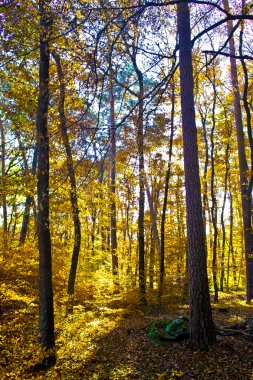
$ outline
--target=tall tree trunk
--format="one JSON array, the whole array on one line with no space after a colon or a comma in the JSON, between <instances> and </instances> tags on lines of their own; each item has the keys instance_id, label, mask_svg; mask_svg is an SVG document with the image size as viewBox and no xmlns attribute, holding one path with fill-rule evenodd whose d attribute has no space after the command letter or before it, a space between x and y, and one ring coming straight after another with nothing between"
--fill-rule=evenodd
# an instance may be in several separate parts
<instances>
[{"instance_id":1,"label":"tall tree trunk","mask_svg":"<svg viewBox=\"0 0 253 380\"><path fill-rule=\"evenodd\" d=\"M212 103L213 104L212 109L212 124L210 136L211 144L211 150L210 154L211 164L211 187L210 185L212 203L211 208L211 216L213 229L213 233L212 252L213 250L212 265L213 282L214 290L214 302L218 303L218 290L217 267L217 245L218 237L217 214L217 201L215 191L215 156L214 158L215 153L214 134L216 126L215 115L216 101L215 74L214 67L213 69L213 84L212 82L213 87L214 95Z\"/></svg>"},{"instance_id":2,"label":"tall tree trunk","mask_svg":"<svg viewBox=\"0 0 253 380\"><path fill-rule=\"evenodd\" d=\"M234 218L233 201L233 197L231 189L231 184L229 179L229 191L230 209L230 215L229 219L230 223L229 228L229 247L228 251L227 268L227 275L226 288L227 292L229 291L229 287L230 269L230 261L231 255L233 258L234 253L233 238Z\"/></svg>"},{"instance_id":3,"label":"tall tree trunk","mask_svg":"<svg viewBox=\"0 0 253 380\"><path fill-rule=\"evenodd\" d=\"M59 104L60 126L60 130L62 139L65 149L66 154L67 164L68 173L70 181L70 195L72 208L74 227L74 244L72 256L71 266L69 275L68 286L68 294L72 295L74 292L75 283L78 261L80 249L81 241L81 225L79 216L79 212L77 194L76 182L71 148L69 141L67 130L67 125L65 113L65 85L64 76L61 63L60 56L54 51L52 54L57 66L57 72L60 85L60 99Z\"/></svg>"},{"instance_id":4,"label":"tall tree trunk","mask_svg":"<svg viewBox=\"0 0 253 380\"><path fill-rule=\"evenodd\" d=\"M111 237L111 244L112 266L112 273L115 280L115 284L117 284L118 270L117 240L116 210L116 200L115 202L116 190L115 184L116 176L116 136L115 113L114 88L113 81L113 71L111 66L110 68L110 79L109 77L110 85L110 179L111 201L110 225Z\"/></svg>"},{"instance_id":5,"label":"tall tree trunk","mask_svg":"<svg viewBox=\"0 0 253 380\"><path fill-rule=\"evenodd\" d=\"M49 98L49 64L50 60L49 51L49 37L51 29L50 1L39 0L40 26L40 39L39 86L39 94L37 112L37 133L38 155L38 170L37 174L38 178L37 186L38 204L38 234L40 270L40 285L39 308L39 319L40 341L46 348L53 347L55 343L54 336L54 322L53 299L52 274L51 253L51 242L49 224L49 141L47 125Z\"/></svg>"},{"instance_id":6,"label":"tall tree trunk","mask_svg":"<svg viewBox=\"0 0 253 380\"><path fill-rule=\"evenodd\" d=\"M187 233L189 264L189 288L190 310L190 340L192 348L197 349L206 349L215 342L215 338L210 301L207 271L207 255L205 241L205 234L202 213L201 195L198 157L197 134L195 119L193 70L192 63L191 42L190 19L188 3L180 2L177 9L179 40L180 76L181 92L182 120L183 138L186 199L187 223Z\"/></svg>"},{"instance_id":7,"label":"tall tree trunk","mask_svg":"<svg viewBox=\"0 0 253 380\"><path fill-rule=\"evenodd\" d=\"M246 122L247 128L248 138L250 149L250 162L251 172L250 179L248 187L248 196L250 201L251 207L251 211L252 209L252 198L253 176L252 170L253 166L253 136L252 132L251 111L250 106L251 102L251 98L249 101L248 98L249 80L248 71L246 63L243 58L242 60L241 58L241 64L243 69L244 77L243 103L246 115ZM242 48L243 42L243 34L244 26L242 22L242 29L240 33L240 45L239 50L241 57L243 54ZM251 229L251 235L253 232L251 227Z\"/></svg>"},{"instance_id":8,"label":"tall tree trunk","mask_svg":"<svg viewBox=\"0 0 253 380\"><path fill-rule=\"evenodd\" d=\"M161 298L163 293L164 276L165 268L165 226L168 197L169 183L171 175L171 169L172 151L173 147L174 129L174 125L175 103L175 86L173 80L172 85L171 110L171 126L169 146L169 151L168 164L165 181L164 197L162 213L161 222L161 246L160 269L160 275L158 289L158 298Z\"/></svg>"},{"instance_id":9,"label":"tall tree trunk","mask_svg":"<svg viewBox=\"0 0 253 380\"><path fill-rule=\"evenodd\" d=\"M1 156L2 186L2 197L3 217L3 235L4 233L3 239L4 247L6 247L7 243L7 231L8 227L7 214L7 207L6 186L6 163L5 165L6 157L5 137L5 133L3 124L1 118L0 120L1 138L2 142L1 147Z\"/></svg>"},{"instance_id":10,"label":"tall tree trunk","mask_svg":"<svg viewBox=\"0 0 253 380\"><path fill-rule=\"evenodd\" d=\"M246 300L248 304L253 297L253 238L251 220L251 195L249 195L248 165L245 150L245 144L243 128L242 114L240 102L240 98L239 85L237 72L236 59L233 57L236 55L234 39L232 35L229 41L230 57L231 80L232 82L234 99L233 103L237 137L238 153L239 161L240 183L241 191L242 209L244 234L246 269ZM229 37L233 30L233 20L227 20L227 30ZM228 0L223 0L224 7L229 11L229 5Z\"/></svg>"},{"instance_id":11,"label":"tall tree trunk","mask_svg":"<svg viewBox=\"0 0 253 380\"><path fill-rule=\"evenodd\" d=\"M208 112L207 107L204 112L200 109L199 108L199 113L200 113L203 130L203 134L205 150L205 161L204 165L203 184L203 216L204 228L205 234L206 244L208 247L207 235L206 231L207 225L207 220L209 212L208 189L208 185L207 176L209 161L209 152L208 139L206 126L207 114Z\"/></svg>"},{"instance_id":12,"label":"tall tree trunk","mask_svg":"<svg viewBox=\"0 0 253 380\"><path fill-rule=\"evenodd\" d=\"M139 168L139 204L138 227L139 256L139 280L140 296L141 302L145 304L146 302L145 269L145 254L144 231L144 220L145 198L145 192L144 188L145 184L144 161L144 134L143 127L144 119L143 121L144 105L144 100L143 102L144 95L144 91L143 76L141 72L136 65L135 69L138 77L139 85L139 110L138 114L137 135L138 154Z\"/></svg>"},{"instance_id":13,"label":"tall tree trunk","mask_svg":"<svg viewBox=\"0 0 253 380\"><path fill-rule=\"evenodd\" d=\"M225 269L225 255L226 235L226 231L224 218L225 208L227 197L228 183L229 163L229 156L230 144L228 143L226 147L225 162L226 167L225 171L224 190L223 200L221 214L221 226L222 230L221 257L221 264L220 285L220 289L223 293L224 289Z\"/></svg>"},{"instance_id":14,"label":"tall tree trunk","mask_svg":"<svg viewBox=\"0 0 253 380\"><path fill-rule=\"evenodd\" d=\"M138 100L138 108L137 131L137 141L138 163L139 189L139 199L138 222L138 247L139 269L139 281L140 301L143 305L147 303L146 298L146 289L145 266L145 239L144 222L145 200L145 183L144 160L144 84L143 75L137 64L137 52L138 50L134 44L131 52L128 41L127 42L124 36L123 37L124 41L130 58L132 62L134 70L136 74L138 79L139 91L137 96Z\"/></svg>"},{"instance_id":15,"label":"tall tree trunk","mask_svg":"<svg viewBox=\"0 0 253 380\"><path fill-rule=\"evenodd\" d=\"M138 99L138 104L137 135L138 166L139 186L139 198L138 221L138 247L139 269L139 283L140 299L141 303L146 304L146 289L145 266L145 245L144 222L145 200L145 183L144 160L144 86L143 75L137 64L137 52L135 46L132 53L128 46L128 52L138 79L139 88Z\"/></svg>"}]
</instances>

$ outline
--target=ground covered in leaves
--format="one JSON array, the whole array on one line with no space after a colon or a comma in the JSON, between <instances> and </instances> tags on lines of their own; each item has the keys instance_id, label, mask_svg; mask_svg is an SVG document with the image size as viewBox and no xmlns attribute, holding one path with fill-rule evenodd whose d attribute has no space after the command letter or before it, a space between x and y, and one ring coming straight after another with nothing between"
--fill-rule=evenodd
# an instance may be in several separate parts
<instances>
[{"instance_id":1,"label":"ground covered in leaves","mask_svg":"<svg viewBox=\"0 0 253 380\"><path fill-rule=\"evenodd\" d=\"M147 334L147 326L154 321L165 321L181 315L187 315L188 307L177 298L172 296L165 299L162 307L157 305L154 298L149 300L149 307L139 308L130 293L116 296L101 294L89 300L78 297L73 301L73 313L69 313L69 300L60 293L56 293L55 312L57 360L56 365L49 367L43 366L44 353L37 344L38 304L37 291L37 272L33 271L21 274L14 268L2 266L1 276L0 307L0 379L57 379L118 380L122 379L164 380L189 379L238 380L253 379L253 339L246 336L218 336L216 345L211 348L209 352L195 352L190 349L188 340L158 344L152 343ZM244 295L237 294L222 294L221 304L212 306L216 325L222 325L238 323L250 316L253 307L245 305Z\"/></svg>"}]
</instances>

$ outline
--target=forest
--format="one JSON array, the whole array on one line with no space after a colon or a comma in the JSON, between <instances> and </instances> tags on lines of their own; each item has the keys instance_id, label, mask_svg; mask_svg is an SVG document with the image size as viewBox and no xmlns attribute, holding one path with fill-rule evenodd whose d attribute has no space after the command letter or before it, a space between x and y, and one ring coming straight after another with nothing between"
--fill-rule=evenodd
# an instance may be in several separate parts
<instances>
[{"instance_id":1,"label":"forest","mask_svg":"<svg viewBox=\"0 0 253 380\"><path fill-rule=\"evenodd\" d=\"M253 176L253 1L240 0L25 0L1 0L0 5L0 230L0 280L0 375L1 379L174 380L228 379L249 380L253 378L253 308L253 211L252 198Z\"/></svg>"}]
</instances>

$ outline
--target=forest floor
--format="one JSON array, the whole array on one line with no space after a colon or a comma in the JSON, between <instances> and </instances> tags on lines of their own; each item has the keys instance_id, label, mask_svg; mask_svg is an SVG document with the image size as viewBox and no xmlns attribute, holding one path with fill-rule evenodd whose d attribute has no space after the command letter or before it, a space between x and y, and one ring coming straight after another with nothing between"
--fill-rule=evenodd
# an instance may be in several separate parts
<instances>
[{"instance_id":1,"label":"forest floor","mask_svg":"<svg viewBox=\"0 0 253 380\"><path fill-rule=\"evenodd\" d=\"M253 379L253 339L246 336L218 336L216 344L207 352L197 352L190 349L188 340L158 344L152 343L147 334L147 327L150 322L161 320L166 321L181 315L187 315L188 306L181 303L176 296L165 298L163 308L150 299L148 307L138 307L129 297L101 295L89 301L74 301L73 313L66 312L66 302L56 294L55 307L55 317L57 360L55 365L50 367L43 366L42 361L45 354L39 347L37 340L38 311L37 288L37 280L34 272L20 274L16 272L14 267L1 270L0 303L1 307L0 328L0 379L41 379L128 380L132 379L149 380L209 380L240 380ZM222 294L221 304L212 306L215 324L222 325L240 322L251 315L253 308L245 304L244 296L239 293Z\"/></svg>"}]
</instances>

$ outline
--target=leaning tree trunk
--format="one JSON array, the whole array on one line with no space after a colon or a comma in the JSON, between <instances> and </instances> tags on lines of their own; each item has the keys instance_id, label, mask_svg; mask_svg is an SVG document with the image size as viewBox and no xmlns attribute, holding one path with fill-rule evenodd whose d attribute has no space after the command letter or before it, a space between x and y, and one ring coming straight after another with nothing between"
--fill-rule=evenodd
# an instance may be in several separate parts
<instances>
[{"instance_id":1,"label":"leaning tree trunk","mask_svg":"<svg viewBox=\"0 0 253 380\"><path fill-rule=\"evenodd\" d=\"M236 56L234 39L232 35L233 29L233 24L232 20L227 20L227 28L228 36L231 37L229 41L230 57L230 62L231 78L233 89L233 93L234 97L233 104L237 138L238 151L239 163L240 181L242 205L242 210L244 233L245 254L246 266L246 300L248 304L253 298L253 239L251 217L251 206L252 208L251 194L249 194L248 166L245 149L245 142L244 138L242 114L240 102L240 98L239 85L237 72L236 59L233 57ZM223 0L223 4L226 9L229 10L229 5L228 0Z\"/></svg>"},{"instance_id":2,"label":"leaning tree trunk","mask_svg":"<svg viewBox=\"0 0 253 380\"><path fill-rule=\"evenodd\" d=\"M73 162L71 148L69 141L67 130L67 126L64 105L65 107L65 87L64 76L61 64L60 56L54 51L52 54L56 63L57 68L57 72L60 85L60 99L59 103L60 125L60 130L63 142L65 149L67 161L67 166L70 182L70 195L72 208L74 227L74 234L75 234L71 265L69 276L68 285L68 294L72 295L74 292L75 283L78 261L80 249L81 241L81 225L79 216L79 212L77 194L76 182Z\"/></svg>"},{"instance_id":3,"label":"leaning tree trunk","mask_svg":"<svg viewBox=\"0 0 253 380\"><path fill-rule=\"evenodd\" d=\"M53 347L55 343L54 338L54 323L53 300L52 274L51 253L51 242L49 224L49 142L47 125L49 98L49 63L50 59L49 54L49 37L51 26L50 5L50 1L39 0L40 26L40 51L39 74L39 94L37 112L37 133L38 155L37 189L38 203L38 234L40 270L40 286L39 309L39 319L40 341L46 348Z\"/></svg>"},{"instance_id":4,"label":"leaning tree trunk","mask_svg":"<svg viewBox=\"0 0 253 380\"><path fill-rule=\"evenodd\" d=\"M212 318L207 272L207 255L205 241L205 234L202 216L201 191L200 185L198 155L197 136L197 132L195 120L193 71L192 63L191 44L190 19L188 4L184 2L180 2L177 9L179 41L180 74L181 94L182 120L184 155L185 185L186 193L187 229L188 252L189 258L189 288L190 310L190 339L192 348L197 349L206 349L215 342L215 335Z\"/></svg>"}]
</instances>

